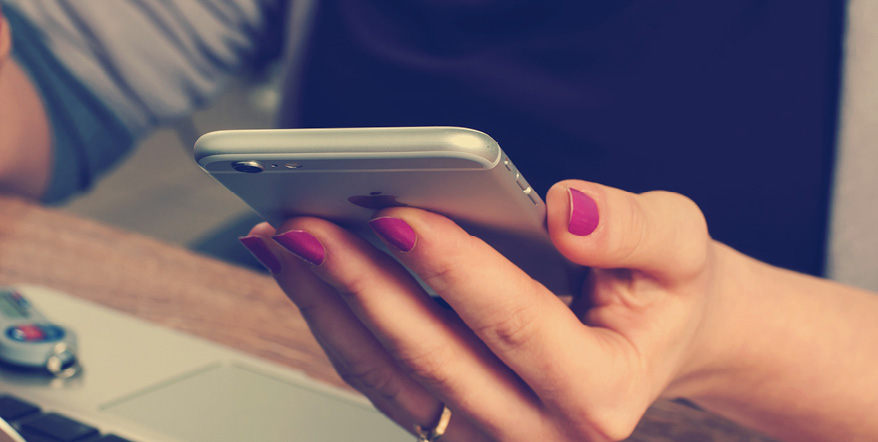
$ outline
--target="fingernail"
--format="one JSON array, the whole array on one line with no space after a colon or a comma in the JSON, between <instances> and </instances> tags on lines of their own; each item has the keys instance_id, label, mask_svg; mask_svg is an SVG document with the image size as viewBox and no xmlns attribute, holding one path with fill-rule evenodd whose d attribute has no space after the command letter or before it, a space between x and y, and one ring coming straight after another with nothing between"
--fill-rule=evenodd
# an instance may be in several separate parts
<instances>
[{"instance_id":1,"label":"fingernail","mask_svg":"<svg viewBox=\"0 0 878 442\"><path fill-rule=\"evenodd\" d=\"M272 237L276 242L300 258L309 263L315 265L319 265L323 263L325 256L325 249L318 239L312 235L302 230L294 230Z\"/></svg>"},{"instance_id":2,"label":"fingernail","mask_svg":"<svg viewBox=\"0 0 878 442\"><path fill-rule=\"evenodd\" d=\"M594 232L598 225L599 221L598 207L595 201L585 193L576 189L568 188L568 192L570 197L570 215L568 223L568 232L577 236L587 236Z\"/></svg>"},{"instance_id":3,"label":"fingernail","mask_svg":"<svg viewBox=\"0 0 878 442\"><path fill-rule=\"evenodd\" d=\"M238 237L238 239L242 244L254 257L258 261L267 269L272 273L278 273L281 269L280 261L277 258L263 241L261 237L255 236Z\"/></svg>"},{"instance_id":4,"label":"fingernail","mask_svg":"<svg viewBox=\"0 0 878 442\"><path fill-rule=\"evenodd\" d=\"M381 217L369 221L370 227L378 234L391 244L403 252L407 252L413 249L416 243L417 235L408 223L401 219L389 217Z\"/></svg>"}]
</instances>

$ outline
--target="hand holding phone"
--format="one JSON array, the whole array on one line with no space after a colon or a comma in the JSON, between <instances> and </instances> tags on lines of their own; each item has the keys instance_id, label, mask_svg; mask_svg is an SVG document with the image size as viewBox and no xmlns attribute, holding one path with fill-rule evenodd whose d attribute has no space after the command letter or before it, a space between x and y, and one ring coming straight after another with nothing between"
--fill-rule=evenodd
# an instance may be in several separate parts
<instances>
[{"instance_id":1,"label":"hand holding phone","mask_svg":"<svg viewBox=\"0 0 878 442\"><path fill-rule=\"evenodd\" d=\"M469 233L484 240L558 295L570 295L579 284L578 272L554 248L545 228L545 205L495 141L483 132L455 127L407 127L403 128L365 128L220 131L204 135L195 144L195 158L199 165L276 228L285 219L297 216L315 216L333 221L379 244L366 225L378 209L397 206L417 207L444 215L454 220Z\"/></svg>"}]
</instances>

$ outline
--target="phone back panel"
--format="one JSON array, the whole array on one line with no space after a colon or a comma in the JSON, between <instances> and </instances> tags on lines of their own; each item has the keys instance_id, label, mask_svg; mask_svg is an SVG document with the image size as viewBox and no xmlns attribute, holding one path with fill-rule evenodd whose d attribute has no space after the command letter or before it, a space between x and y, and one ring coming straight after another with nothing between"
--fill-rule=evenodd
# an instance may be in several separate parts
<instances>
[{"instance_id":1,"label":"phone back panel","mask_svg":"<svg viewBox=\"0 0 878 442\"><path fill-rule=\"evenodd\" d=\"M274 226L291 217L307 215L334 221L375 242L366 224L382 208L397 206L417 207L444 215L454 220L472 235L480 237L558 294L569 294L571 281L570 266L551 244L545 226L545 205L521 176L493 139L483 133L467 129L438 127L430 128L306 129L259 131L226 131L207 134L196 143L196 159L205 170ZM234 168L244 162L256 168L257 173L245 173Z\"/></svg>"}]
</instances>

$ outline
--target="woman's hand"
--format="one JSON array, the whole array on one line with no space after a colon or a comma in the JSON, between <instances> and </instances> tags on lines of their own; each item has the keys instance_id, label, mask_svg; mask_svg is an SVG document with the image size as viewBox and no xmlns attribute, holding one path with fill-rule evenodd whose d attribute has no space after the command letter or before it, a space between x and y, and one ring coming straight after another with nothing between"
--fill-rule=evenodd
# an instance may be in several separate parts
<instances>
[{"instance_id":1,"label":"woman's hand","mask_svg":"<svg viewBox=\"0 0 878 442\"><path fill-rule=\"evenodd\" d=\"M275 244L266 237L276 232L262 223L243 241L271 270L290 298L296 303L341 376L399 424L407 428L434 425L444 403L454 413L444 441L506 440L619 440L630 434L649 405L659 396L685 394L686 378L697 378L710 332L709 323L719 299L716 268L725 249L710 240L701 212L690 200L675 194L657 192L637 195L583 181L562 181L547 194L548 226L554 245L573 262L593 268L581 295L570 307L477 238L471 237L445 217L412 208L387 208L370 224L400 260L426 282L454 309L441 308L396 261L358 237L327 221L311 218L292 219L283 225ZM303 259L298 259L280 249L278 243Z\"/></svg>"}]
</instances>

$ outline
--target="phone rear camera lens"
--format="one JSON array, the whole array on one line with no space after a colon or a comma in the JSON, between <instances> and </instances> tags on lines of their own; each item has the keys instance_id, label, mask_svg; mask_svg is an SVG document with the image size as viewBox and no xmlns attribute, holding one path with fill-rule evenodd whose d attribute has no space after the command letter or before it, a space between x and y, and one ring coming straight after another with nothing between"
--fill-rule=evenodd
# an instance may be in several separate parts
<instances>
[{"instance_id":1,"label":"phone rear camera lens","mask_svg":"<svg viewBox=\"0 0 878 442\"><path fill-rule=\"evenodd\" d=\"M243 161L233 163L232 166L236 171L246 173L259 173L264 170L264 166L260 163L256 161Z\"/></svg>"}]
</instances>

